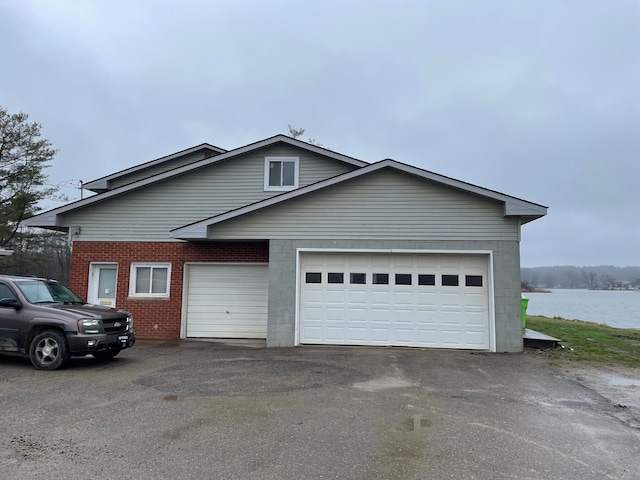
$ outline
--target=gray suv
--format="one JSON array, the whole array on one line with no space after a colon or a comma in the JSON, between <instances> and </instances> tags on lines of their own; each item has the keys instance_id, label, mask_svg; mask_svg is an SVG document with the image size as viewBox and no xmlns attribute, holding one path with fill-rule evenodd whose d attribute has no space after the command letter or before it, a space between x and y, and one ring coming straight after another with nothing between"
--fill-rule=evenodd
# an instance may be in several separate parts
<instances>
[{"instance_id":1,"label":"gray suv","mask_svg":"<svg viewBox=\"0 0 640 480\"><path fill-rule=\"evenodd\" d=\"M54 280L31 277L0 275L0 352L10 352L28 354L35 368L46 370L52 370L62 367L71 356L82 356L90 354L99 359L112 359L123 349L133 346L136 336L132 324L132 315L128 312L108 307L88 304L67 287Z\"/></svg>"}]
</instances>

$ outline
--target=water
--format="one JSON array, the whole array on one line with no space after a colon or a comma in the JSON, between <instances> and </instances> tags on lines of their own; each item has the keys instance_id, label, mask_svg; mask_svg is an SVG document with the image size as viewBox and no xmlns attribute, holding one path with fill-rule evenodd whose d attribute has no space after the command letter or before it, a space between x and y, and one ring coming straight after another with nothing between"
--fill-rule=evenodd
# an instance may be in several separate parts
<instances>
[{"instance_id":1,"label":"water","mask_svg":"<svg viewBox=\"0 0 640 480\"><path fill-rule=\"evenodd\" d=\"M583 290L575 289L555 289L550 293L524 293L524 297L530 298L527 311L527 315L537 315L549 317L560 317L568 319L575 319L604 324L619 328L627 328L640 329L640 292L632 291Z\"/></svg>"}]
</instances>

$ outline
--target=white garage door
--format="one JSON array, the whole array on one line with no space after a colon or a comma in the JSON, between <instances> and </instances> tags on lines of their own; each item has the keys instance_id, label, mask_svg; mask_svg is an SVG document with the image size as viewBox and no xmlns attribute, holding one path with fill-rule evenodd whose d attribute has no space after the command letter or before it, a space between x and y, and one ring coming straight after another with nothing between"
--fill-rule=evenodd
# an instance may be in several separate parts
<instances>
[{"instance_id":1,"label":"white garage door","mask_svg":"<svg viewBox=\"0 0 640 480\"><path fill-rule=\"evenodd\" d=\"M472 349L490 349L488 255L352 253L303 252L301 257L299 342L305 344L380 345Z\"/></svg>"},{"instance_id":2,"label":"white garage door","mask_svg":"<svg viewBox=\"0 0 640 480\"><path fill-rule=\"evenodd\" d=\"M185 316L186 317L186 337L233 338L266 338L267 326L267 318L268 266L263 264L251 265L216 264L196 264L188 265Z\"/></svg>"}]
</instances>

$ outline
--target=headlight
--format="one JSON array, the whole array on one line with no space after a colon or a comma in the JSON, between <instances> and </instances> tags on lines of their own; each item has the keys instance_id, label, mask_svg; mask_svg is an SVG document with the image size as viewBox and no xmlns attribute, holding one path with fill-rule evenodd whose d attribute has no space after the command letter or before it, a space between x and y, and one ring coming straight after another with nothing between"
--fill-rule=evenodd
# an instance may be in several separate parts
<instances>
[{"instance_id":1,"label":"headlight","mask_svg":"<svg viewBox=\"0 0 640 480\"><path fill-rule=\"evenodd\" d=\"M133 319L131 315L128 316L126 321L129 326L132 326L133 322Z\"/></svg>"},{"instance_id":2,"label":"headlight","mask_svg":"<svg viewBox=\"0 0 640 480\"><path fill-rule=\"evenodd\" d=\"M78 332L82 333L91 334L95 334L100 333L102 329L102 325L100 320L96 319L82 319L78 321Z\"/></svg>"}]
</instances>

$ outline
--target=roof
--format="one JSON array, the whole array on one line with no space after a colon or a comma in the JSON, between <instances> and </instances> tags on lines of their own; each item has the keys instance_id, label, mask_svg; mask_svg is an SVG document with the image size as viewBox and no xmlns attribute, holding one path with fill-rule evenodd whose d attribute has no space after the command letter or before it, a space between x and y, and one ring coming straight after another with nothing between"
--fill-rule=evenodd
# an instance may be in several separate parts
<instances>
[{"instance_id":1,"label":"roof","mask_svg":"<svg viewBox=\"0 0 640 480\"><path fill-rule=\"evenodd\" d=\"M109 199L113 198L161 181L221 162L226 161L247 153L279 143L284 143L358 167L369 165L367 162L343 155L321 147L283 135L278 135L208 158L133 182L123 186L53 209L23 220L22 224L26 226L53 228L62 226L57 216ZM104 181L113 176L108 176L93 182ZM134 171L130 169L122 172ZM196 149L202 146L192 147Z\"/></svg>"},{"instance_id":2,"label":"roof","mask_svg":"<svg viewBox=\"0 0 640 480\"><path fill-rule=\"evenodd\" d=\"M100 192L108 190L109 182L120 177L153 167L201 150L209 150L212 154L208 158L226 152L227 150L206 143L205 143L144 163L135 166L100 178L83 183L83 188L99 193Z\"/></svg>"},{"instance_id":3,"label":"roof","mask_svg":"<svg viewBox=\"0 0 640 480\"><path fill-rule=\"evenodd\" d=\"M448 177L390 159L386 159L358 169L273 197L218 215L174 229L170 233L170 237L187 240L206 239L207 227L262 209L294 199L310 193L385 169L394 169L430 181L481 197L504 203L504 216L517 216L522 218L522 223L527 223L546 215L547 207Z\"/></svg>"}]
</instances>

